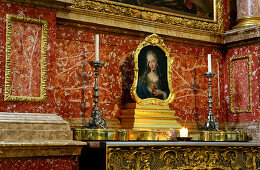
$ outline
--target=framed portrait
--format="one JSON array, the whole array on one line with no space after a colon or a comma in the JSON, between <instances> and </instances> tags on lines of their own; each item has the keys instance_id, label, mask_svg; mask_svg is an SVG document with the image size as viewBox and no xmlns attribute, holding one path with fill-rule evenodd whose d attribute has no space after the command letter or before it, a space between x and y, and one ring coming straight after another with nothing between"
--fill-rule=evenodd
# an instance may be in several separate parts
<instances>
[{"instance_id":1,"label":"framed portrait","mask_svg":"<svg viewBox=\"0 0 260 170\"><path fill-rule=\"evenodd\" d=\"M170 58L166 47L161 37L156 34L149 35L151 36L146 37L144 41L140 43L138 47L134 53L134 62L135 66L134 73L134 79L133 84L131 90L131 94L134 100L139 104L145 105L146 104L167 105L173 101L174 97L174 92L170 76L171 66L173 62L173 58Z\"/></svg>"},{"instance_id":2,"label":"framed portrait","mask_svg":"<svg viewBox=\"0 0 260 170\"><path fill-rule=\"evenodd\" d=\"M189 29L204 30L217 33L224 33L223 20L224 22L223 13L223 0L174 0L170 1L166 0L76 0L72 8L79 8L97 12L105 13L112 17L116 16L125 17L137 20L150 21L154 23L171 25Z\"/></svg>"}]
</instances>

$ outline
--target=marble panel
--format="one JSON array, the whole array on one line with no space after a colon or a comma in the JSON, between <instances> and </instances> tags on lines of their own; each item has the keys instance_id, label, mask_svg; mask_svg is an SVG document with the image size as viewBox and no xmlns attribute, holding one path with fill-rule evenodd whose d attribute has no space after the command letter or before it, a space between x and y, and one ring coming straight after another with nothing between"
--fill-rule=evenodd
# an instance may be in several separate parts
<instances>
[{"instance_id":1,"label":"marble panel","mask_svg":"<svg viewBox=\"0 0 260 170\"><path fill-rule=\"evenodd\" d=\"M249 75L251 72L249 73L248 57L244 59L236 60L232 61L233 69L233 82L231 82L233 86L233 104L234 110L249 110L250 108L250 92L249 80Z\"/></svg>"},{"instance_id":2,"label":"marble panel","mask_svg":"<svg viewBox=\"0 0 260 170\"><path fill-rule=\"evenodd\" d=\"M55 69L55 61L56 59L55 54L56 26L56 17L55 12L51 11L38 9L31 7L27 7L4 2L0 2L0 26L1 24L0 33L0 56L5 56L6 40L6 14L11 14L33 18L46 20L48 23L48 34L47 59L47 98L46 102L41 103L19 102L4 102L3 97L0 98L0 111L6 112L49 113L53 113L55 105L53 98L53 90L54 88L53 79L55 79L55 72L53 72ZM41 32L37 32L38 25L34 24L29 24L18 22L14 22L13 28L16 34L12 34L13 38L15 39L13 43L14 43L15 47L13 47L12 52L15 52L15 56L13 56L15 63L11 63L18 69L15 71L24 72L18 76L19 81L14 81L14 93L12 94L17 94L39 96L38 85L40 80L38 76L38 71L39 65L37 64L39 60L39 54L38 44L34 42L35 46L34 53L32 60L34 64L31 65L35 72L31 72L32 76L30 79L30 76L27 65L30 62L25 62L25 58L22 57L27 57L28 51L31 54L33 46L31 46L32 42L31 39L39 37ZM4 93L5 67L5 57L0 57L0 92L3 96ZM29 80L33 80L34 84L30 91L27 88ZM25 54L20 55L19 51L23 47ZM32 92L30 95L29 92Z\"/></svg>"},{"instance_id":3,"label":"marble panel","mask_svg":"<svg viewBox=\"0 0 260 170\"><path fill-rule=\"evenodd\" d=\"M12 44L11 51L11 80L11 95L16 96L40 97L41 73L41 31L42 33L41 25L27 23L21 22L13 22L12 27L11 40Z\"/></svg>"},{"instance_id":4,"label":"marble panel","mask_svg":"<svg viewBox=\"0 0 260 170\"><path fill-rule=\"evenodd\" d=\"M227 122L240 122L259 121L260 118L259 113L259 96L260 98L259 91L259 85L260 87L258 75L259 77L259 61L258 63L259 57L259 45L251 45L247 46L234 48L228 50L227 53L225 60L223 64L224 72L223 80L224 84L224 91L223 106L226 107L227 118ZM229 58L239 56L248 55L250 54L252 58L251 61L251 70L252 98L252 112L248 113L239 113L235 114L230 112L230 104L229 75ZM236 72L237 76L241 74L241 76L245 75L245 72L242 66L243 66L243 62L242 62ZM239 94L243 94L247 90L248 86L241 86L239 89ZM240 105L239 103L239 107L245 107L245 105ZM242 82L247 82L243 78ZM244 103L243 101L241 104Z\"/></svg>"}]
</instances>

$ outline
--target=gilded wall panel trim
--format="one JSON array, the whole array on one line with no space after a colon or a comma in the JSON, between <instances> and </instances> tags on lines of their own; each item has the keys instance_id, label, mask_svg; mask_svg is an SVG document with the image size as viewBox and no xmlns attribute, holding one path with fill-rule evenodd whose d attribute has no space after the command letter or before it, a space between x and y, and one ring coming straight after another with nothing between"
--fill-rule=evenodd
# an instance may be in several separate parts
<instances>
[{"instance_id":1,"label":"gilded wall panel trim","mask_svg":"<svg viewBox=\"0 0 260 170\"><path fill-rule=\"evenodd\" d=\"M238 56L232 57L229 59L230 71L230 108L232 113L237 113L252 112L252 90L251 71L251 55L246 55L242 56ZM249 109L245 109L237 110L234 108L234 89L233 91L234 85L233 87L234 80L233 76L234 72L233 62L237 60L241 60L243 59L247 59L248 61L248 80L249 92L248 90L249 98Z\"/></svg>"},{"instance_id":2,"label":"gilded wall panel trim","mask_svg":"<svg viewBox=\"0 0 260 170\"><path fill-rule=\"evenodd\" d=\"M75 4L71 7L82 9L99 12L116 15L130 18L139 19L146 21L150 21L156 23L161 23L170 25L174 25L182 27L189 28L204 30L213 32L224 33L223 20L224 22L223 13L223 0L213 0L213 11L214 15L213 19L207 19L198 17L194 17L170 12L165 12L157 10L142 7L131 5L105 0L75 0Z\"/></svg>"},{"instance_id":3,"label":"gilded wall panel trim","mask_svg":"<svg viewBox=\"0 0 260 170\"><path fill-rule=\"evenodd\" d=\"M6 53L5 74L5 85L4 100L7 101L17 101L38 102L42 102L46 100L46 95L47 67L47 48L48 26L48 22L44 20L20 16L10 14L6 14ZM13 96L11 93L11 74L12 70L11 66L12 54L11 48L12 48L11 36L12 38L12 28L13 22L21 22L40 25L41 27L41 62L41 76L40 91L40 95L39 97L19 96Z\"/></svg>"}]
</instances>

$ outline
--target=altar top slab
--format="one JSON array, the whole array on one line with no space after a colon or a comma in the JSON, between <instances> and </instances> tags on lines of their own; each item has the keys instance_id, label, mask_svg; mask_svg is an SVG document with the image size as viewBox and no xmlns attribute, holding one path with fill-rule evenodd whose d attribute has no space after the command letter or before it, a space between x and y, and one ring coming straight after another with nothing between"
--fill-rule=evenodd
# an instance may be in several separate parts
<instances>
[{"instance_id":1,"label":"altar top slab","mask_svg":"<svg viewBox=\"0 0 260 170\"><path fill-rule=\"evenodd\" d=\"M172 142L170 141L160 142L142 141L124 142L119 141L121 142L113 141L115 142L110 141L112 142L104 142L106 146L111 146L109 147L118 146L145 146L149 147L154 146L152 147L161 146L222 146L226 147L230 146L241 147L239 146L252 147L258 146L259 148L260 144L259 142L254 143L256 142L204 142L196 141L184 142L180 141Z\"/></svg>"}]
</instances>

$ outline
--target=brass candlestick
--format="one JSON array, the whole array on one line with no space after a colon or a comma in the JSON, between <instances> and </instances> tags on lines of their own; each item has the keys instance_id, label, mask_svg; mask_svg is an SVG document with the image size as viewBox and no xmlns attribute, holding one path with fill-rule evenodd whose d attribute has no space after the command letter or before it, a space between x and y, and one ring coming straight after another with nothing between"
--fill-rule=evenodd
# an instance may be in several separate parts
<instances>
[{"instance_id":1,"label":"brass candlestick","mask_svg":"<svg viewBox=\"0 0 260 170\"><path fill-rule=\"evenodd\" d=\"M211 78L213 78L216 74L216 72L207 72L203 74L205 75L205 76L209 78L209 96L208 94L209 112L207 118L207 122L205 124L205 130L207 131L211 131L215 130L219 131L220 126L218 125L220 124L216 122L216 118L213 114L212 109L212 103L214 103L213 99L212 98L213 96L212 95L211 86L212 88L211 82Z\"/></svg>"},{"instance_id":2,"label":"brass candlestick","mask_svg":"<svg viewBox=\"0 0 260 170\"><path fill-rule=\"evenodd\" d=\"M105 129L106 127L106 123L105 119L101 118L101 116L102 112L98 109L98 99L100 96L98 92L97 92L99 88L98 87L98 69L102 67L104 64L104 62L100 61L89 61L90 65L94 68L95 80L94 88L93 88L95 92L94 92L93 96L94 100L94 106L90 120L89 125L90 128L93 129L97 129L101 127L101 128Z\"/></svg>"}]
</instances>

